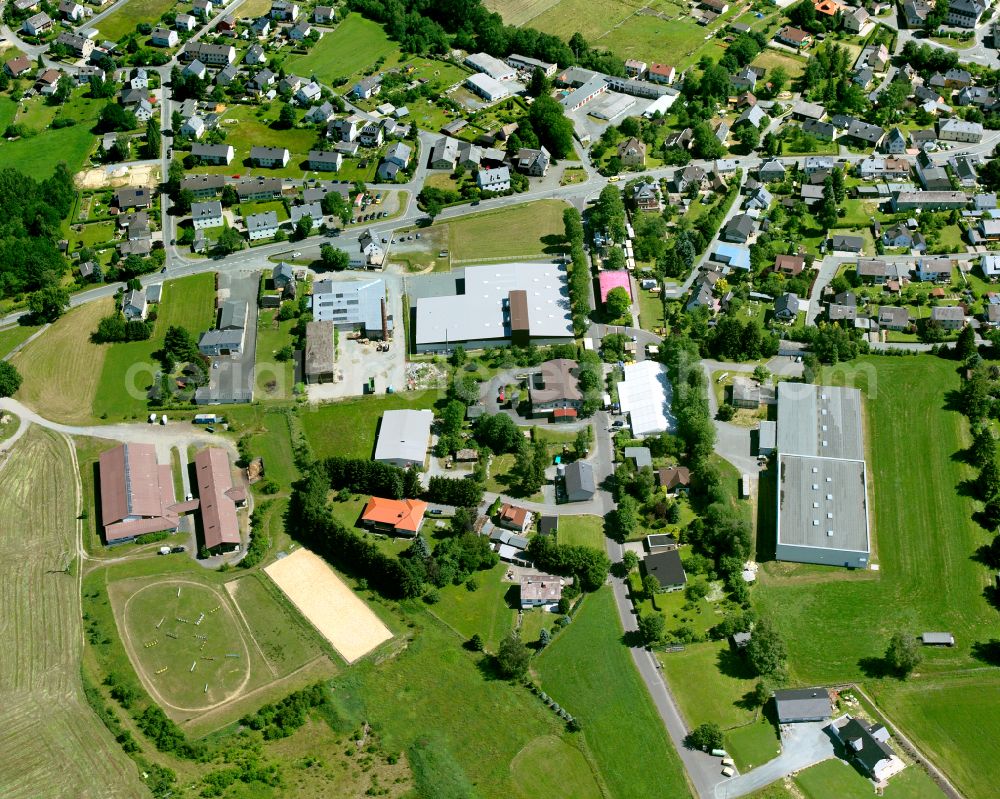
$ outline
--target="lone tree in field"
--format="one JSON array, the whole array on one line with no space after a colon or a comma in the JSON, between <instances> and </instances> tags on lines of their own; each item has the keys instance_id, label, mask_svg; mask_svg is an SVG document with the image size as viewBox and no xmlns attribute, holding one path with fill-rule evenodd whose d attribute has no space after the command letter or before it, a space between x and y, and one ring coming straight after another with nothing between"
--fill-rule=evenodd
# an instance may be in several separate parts
<instances>
[{"instance_id":1,"label":"lone tree in field","mask_svg":"<svg viewBox=\"0 0 1000 799\"><path fill-rule=\"evenodd\" d=\"M9 397L14 395L20 387L22 382L22 378L16 367L5 361L0 361L0 397Z\"/></svg>"},{"instance_id":2,"label":"lone tree in field","mask_svg":"<svg viewBox=\"0 0 1000 799\"><path fill-rule=\"evenodd\" d=\"M531 653L527 647L521 640L516 631L511 631L501 643L497 655L497 664L503 676L508 679L521 679L527 674Z\"/></svg>"},{"instance_id":3,"label":"lone tree in field","mask_svg":"<svg viewBox=\"0 0 1000 799\"><path fill-rule=\"evenodd\" d=\"M767 619L763 618L759 620L753 631L753 635L746 649L747 659L759 676L779 675L783 672L787 654L785 644L777 631Z\"/></svg>"},{"instance_id":4,"label":"lone tree in field","mask_svg":"<svg viewBox=\"0 0 1000 799\"><path fill-rule=\"evenodd\" d=\"M888 666L902 678L906 678L918 666L922 659L922 655L918 647L915 637L897 631L891 638L885 654L885 660Z\"/></svg>"},{"instance_id":5,"label":"lone tree in field","mask_svg":"<svg viewBox=\"0 0 1000 799\"><path fill-rule=\"evenodd\" d=\"M705 751L710 751L716 749L721 749L723 744L723 735L719 726L714 723L704 723L693 729L685 738L685 743L688 747Z\"/></svg>"}]
</instances>

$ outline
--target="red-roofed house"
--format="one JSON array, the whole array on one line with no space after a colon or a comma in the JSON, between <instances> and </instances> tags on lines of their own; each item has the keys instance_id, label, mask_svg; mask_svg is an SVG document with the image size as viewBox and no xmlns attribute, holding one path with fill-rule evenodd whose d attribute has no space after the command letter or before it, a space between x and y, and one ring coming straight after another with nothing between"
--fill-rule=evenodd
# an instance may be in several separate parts
<instances>
[{"instance_id":1,"label":"red-roofed house","mask_svg":"<svg viewBox=\"0 0 1000 799\"><path fill-rule=\"evenodd\" d=\"M245 488L234 486L228 453L219 448L205 448L195 455L195 472L205 548L213 553L238 550L241 543L240 530L236 507L246 504Z\"/></svg>"},{"instance_id":2,"label":"red-roofed house","mask_svg":"<svg viewBox=\"0 0 1000 799\"><path fill-rule=\"evenodd\" d=\"M127 541L143 534L177 530L179 522L171 465L158 465L154 445L130 443L120 445L101 454L99 459L101 508L106 544L112 544Z\"/></svg>"},{"instance_id":3,"label":"red-roofed house","mask_svg":"<svg viewBox=\"0 0 1000 799\"><path fill-rule=\"evenodd\" d=\"M648 69L648 79L653 82L661 83L669 85L675 81L676 74L674 67L668 65L657 63L652 63Z\"/></svg>"},{"instance_id":4,"label":"red-roofed house","mask_svg":"<svg viewBox=\"0 0 1000 799\"><path fill-rule=\"evenodd\" d=\"M427 503L420 500L395 500L371 496L362 514L361 520L364 525L383 532L390 532L397 535L415 537L419 531L428 507Z\"/></svg>"},{"instance_id":5,"label":"red-roofed house","mask_svg":"<svg viewBox=\"0 0 1000 799\"><path fill-rule=\"evenodd\" d=\"M526 531L530 526L532 518L531 512L525 508L505 503L500 508L498 519L498 524L502 527L520 532Z\"/></svg>"},{"instance_id":6,"label":"red-roofed house","mask_svg":"<svg viewBox=\"0 0 1000 799\"><path fill-rule=\"evenodd\" d=\"M628 271L622 270L613 270L611 271L600 271L599 276L600 297L602 304L606 303L608 294L612 289L618 287L623 288L628 292L630 299L634 299L632 293L630 275Z\"/></svg>"},{"instance_id":7,"label":"red-roofed house","mask_svg":"<svg viewBox=\"0 0 1000 799\"><path fill-rule=\"evenodd\" d=\"M796 48L801 48L809 46L812 41L812 36L808 32L792 26L784 26L778 33L776 37L777 41Z\"/></svg>"}]
</instances>

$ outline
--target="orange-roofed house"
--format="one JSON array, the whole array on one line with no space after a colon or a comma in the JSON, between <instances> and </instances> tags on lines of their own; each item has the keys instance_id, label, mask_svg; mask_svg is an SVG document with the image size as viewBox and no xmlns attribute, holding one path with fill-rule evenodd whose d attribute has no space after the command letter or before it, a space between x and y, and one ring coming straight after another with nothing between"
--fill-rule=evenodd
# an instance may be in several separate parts
<instances>
[{"instance_id":1,"label":"orange-roofed house","mask_svg":"<svg viewBox=\"0 0 1000 799\"><path fill-rule=\"evenodd\" d=\"M843 6L836 0L814 0L814 8L817 13L832 17L842 10Z\"/></svg>"},{"instance_id":2,"label":"orange-roofed house","mask_svg":"<svg viewBox=\"0 0 1000 799\"><path fill-rule=\"evenodd\" d=\"M419 531L428 507L426 502L411 499L395 500L372 496L369 500L363 512L361 520L364 525L381 532L389 532L400 536L415 537Z\"/></svg>"}]
</instances>

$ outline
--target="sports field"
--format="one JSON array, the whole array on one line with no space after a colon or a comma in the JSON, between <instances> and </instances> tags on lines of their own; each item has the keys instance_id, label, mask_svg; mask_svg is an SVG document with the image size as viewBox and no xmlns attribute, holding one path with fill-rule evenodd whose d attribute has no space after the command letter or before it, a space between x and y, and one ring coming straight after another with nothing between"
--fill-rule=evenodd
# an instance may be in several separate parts
<instances>
[{"instance_id":1,"label":"sports field","mask_svg":"<svg viewBox=\"0 0 1000 799\"><path fill-rule=\"evenodd\" d=\"M265 572L291 601L348 663L352 663L393 637L391 631L321 558L305 548L301 548L265 568Z\"/></svg>"},{"instance_id":2,"label":"sports field","mask_svg":"<svg viewBox=\"0 0 1000 799\"><path fill-rule=\"evenodd\" d=\"M0 791L5 799L131 797L148 795L133 764L84 701L80 673L82 639L79 572L77 553L77 480L67 442L59 435L33 426L0 468L0 599L4 620L0 632Z\"/></svg>"},{"instance_id":3,"label":"sports field","mask_svg":"<svg viewBox=\"0 0 1000 799\"><path fill-rule=\"evenodd\" d=\"M926 356L902 359L870 357L824 372L827 382L856 385L867 392L866 417L875 538L880 572L855 574L817 567L765 563L754 597L759 609L776 620L787 642L793 684L832 683L878 675L879 660L893 631L951 630L958 641L953 649L927 652L917 674L901 686L895 679L870 679L865 684L881 706L955 780L968 797L994 796L995 782L987 776L1000 757L1000 677L974 656L974 644L996 637L996 612L982 595L992 576L973 556L989 536L971 519L975 506L964 488L975 472L960 457L970 442L966 419L949 404L960 383L954 362Z\"/></svg>"},{"instance_id":4,"label":"sports field","mask_svg":"<svg viewBox=\"0 0 1000 799\"><path fill-rule=\"evenodd\" d=\"M245 687L250 677L250 651L225 595L215 588L178 578L147 582L124 599L122 638L137 670L150 693L164 706L187 712L200 712L227 701Z\"/></svg>"},{"instance_id":5,"label":"sports field","mask_svg":"<svg viewBox=\"0 0 1000 799\"><path fill-rule=\"evenodd\" d=\"M452 263L527 258L541 258L562 252L563 226L562 213L568 207L564 202L556 200L542 200L496 211L473 214L441 224L448 227Z\"/></svg>"},{"instance_id":6,"label":"sports field","mask_svg":"<svg viewBox=\"0 0 1000 799\"><path fill-rule=\"evenodd\" d=\"M91 344L89 337L100 319L113 310L113 300L109 298L85 304L69 311L40 336L15 355L12 361L25 378L16 397L49 420L71 424L92 422L92 406L100 380L109 345Z\"/></svg>"},{"instance_id":7,"label":"sports field","mask_svg":"<svg viewBox=\"0 0 1000 799\"><path fill-rule=\"evenodd\" d=\"M384 67L395 66L398 62L399 49L397 45L389 39L381 25L352 12L331 32L327 31L320 41L314 45L308 54L290 58L285 65L286 69L302 75L315 75L324 83L335 84L338 79L356 79L364 71L374 68L379 59L385 59Z\"/></svg>"},{"instance_id":8,"label":"sports field","mask_svg":"<svg viewBox=\"0 0 1000 799\"><path fill-rule=\"evenodd\" d=\"M688 788L679 758L668 738L662 722L621 638L622 632L611 590L606 587L587 597L571 624L536 660L536 668L545 691L581 721L584 736L612 797L660 796L688 796Z\"/></svg>"}]
</instances>

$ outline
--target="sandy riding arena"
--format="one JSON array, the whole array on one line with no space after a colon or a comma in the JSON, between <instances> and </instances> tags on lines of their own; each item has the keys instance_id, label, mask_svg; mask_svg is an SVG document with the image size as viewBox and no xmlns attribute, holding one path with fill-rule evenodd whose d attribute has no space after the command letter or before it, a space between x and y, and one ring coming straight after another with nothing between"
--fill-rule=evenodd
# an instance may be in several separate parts
<instances>
[{"instance_id":1,"label":"sandy riding arena","mask_svg":"<svg viewBox=\"0 0 1000 799\"><path fill-rule=\"evenodd\" d=\"M303 548L265 568L267 574L348 663L352 663L392 637L390 630L367 606L333 571L323 560L309 550Z\"/></svg>"}]
</instances>

